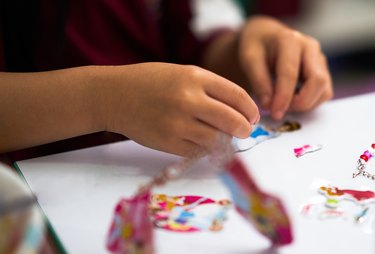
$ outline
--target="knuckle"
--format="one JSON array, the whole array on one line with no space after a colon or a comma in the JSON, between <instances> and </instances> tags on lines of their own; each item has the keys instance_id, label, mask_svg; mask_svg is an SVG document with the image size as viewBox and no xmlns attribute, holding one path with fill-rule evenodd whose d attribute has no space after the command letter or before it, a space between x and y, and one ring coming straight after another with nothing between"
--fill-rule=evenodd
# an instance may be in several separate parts
<instances>
[{"instance_id":1,"label":"knuckle","mask_svg":"<svg viewBox=\"0 0 375 254\"><path fill-rule=\"evenodd\" d=\"M328 80L327 75L322 72L316 72L313 77L314 83L319 84L317 85L327 84L328 82Z\"/></svg>"},{"instance_id":2,"label":"knuckle","mask_svg":"<svg viewBox=\"0 0 375 254\"><path fill-rule=\"evenodd\" d=\"M185 75L186 75L191 79L194 81L200 80L204 74L205 70L200 67L193 65L186 65L185 68Z\"/></svg>"},{"instance_id":3,"label":"knuckle","mask_svg":"<svg viewBox=\"0 0 375 254\"><path fill-rule=\"evenodd\" d=\"M184 89L182 90L181 90L178 98L176 98L176 103L180 109L186 109L191 107L195 105L197 100L197 97L195 93L190 89Z\"/></svg>"},{"instance_id":4,"label":"knuckle","mask_svg":"<svg viewBox=\"0 0 375 254\"><path fill-rule=\"evenodd\" d=\"M184 112L184 114L191 104L190 99L191 96L189 91L187 90L181 90L176 97L172 99L174 101L171 103L171 107L173 107L173 111L176 112Z\"/></svg>"},{"instance_id":5,"label":"knuckle","mask_svg":"<svg viewBox=\"0 0 375 254\"><path fill-rule=\"evenodd\" d=\"M308 38L309 42L313 48L318 49L320 52L321 48L321 44L320 41L315 38L311 37Z\"/></svg>"},{"instance_id":6,"label":"knuckle","mask_svg":"<svg viewBox=\"0 0 375 254\"><path fill-rule=\"evenodd\" d=\"M301 33L295 30L289 29L284 29L284 30L280 32L279 37L280 42L282 43L289 44L292 42L296 42L300 41L303 37Z\"/></svg>"}]
</instances>

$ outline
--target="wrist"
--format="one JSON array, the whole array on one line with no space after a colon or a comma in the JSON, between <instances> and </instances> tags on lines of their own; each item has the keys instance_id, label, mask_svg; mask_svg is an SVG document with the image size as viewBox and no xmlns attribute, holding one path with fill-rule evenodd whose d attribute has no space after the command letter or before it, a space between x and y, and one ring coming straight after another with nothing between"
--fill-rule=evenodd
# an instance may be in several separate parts
<instances>
[{"instance_id":1,"label":"wrist","mask_svg":"<svg viewBox=\"0 0 375 254\"><path fill-rule=\"evenodd\" d=\"M102 66L87 66L83 68L84 78L83 82L86 88L85 99L87 102L88 114L90 121L91 127L95 132L104 131L109 131L108 116L109 98L108 91L110 88L105 84L109 84L109 82L106 82L104 77L106 76L105 71L106 67Z\"/></svg>"}]
</instances>

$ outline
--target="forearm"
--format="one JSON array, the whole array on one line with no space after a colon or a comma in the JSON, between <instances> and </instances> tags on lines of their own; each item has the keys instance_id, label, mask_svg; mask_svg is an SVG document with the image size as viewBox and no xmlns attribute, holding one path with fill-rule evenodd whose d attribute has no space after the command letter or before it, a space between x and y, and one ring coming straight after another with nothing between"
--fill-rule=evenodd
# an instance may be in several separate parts
<instances>
[{"instance_id":1,"label":"forearm","mask_svg":"<svg viewBox=\"0 0 375 254\"><path fill-rule=\"evenodd\" d=\"M95 89L92 89L90 79L91 67L82 67L55 71L35 73L0 73L0 152L4 152L42 144L80 135L100 131L101 127L95 113Z\"/></svg>"},{"instance_id":2,"label":"forearm","mask_svg":"<svg viewBox=\"0 0 375 254\"><path fill-rule=\"evenodd\" d=\"M238 31L228 31L220 35L208 46L202 59L202 67L207 69L220 75L230 80L239 85L248 91L248 81L242 68L239 61L238 38Z\"/></svg>"}]
</instances>

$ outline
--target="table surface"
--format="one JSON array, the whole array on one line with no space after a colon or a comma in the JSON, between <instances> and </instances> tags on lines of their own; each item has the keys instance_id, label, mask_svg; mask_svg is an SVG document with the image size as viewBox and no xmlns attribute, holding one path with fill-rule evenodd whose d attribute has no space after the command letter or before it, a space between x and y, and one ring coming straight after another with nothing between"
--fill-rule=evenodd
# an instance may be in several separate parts
<instances>
[{"instance_id":1,"label":"table surface","mask_svg":"<svg viewBox=\"0 0 375 254\"><path fill-rule=\"evenodd\" d=\"M302 130L283 134L277 138L265 141L247 152L240 153L240 156L249 168L262 189L277 195L284 201L291 218L296 240L290 245L277 249L270 248L269 242L261 236L234 211L229 211L228 220L221 232L177 233L155 230L157 253L233 253L237 254L252 253L356 253L360 247L362 254L375 254L375 205L371 206L367 223L357 224L349 219L323 220L315 216L307 217L301 214L301 207L317 195L317 184L329 183L342 188L375 190L375 182L362 177L352 178L358 156L375 141L375 121L372 117L372 112L375 107L375 93L331 101L313 112L306 114L289 114L286 119L299 121L302 125ZM142 184L166 166L180 159L179 157L146 148L131 141L126 141L21 161L16 163L33 191L37 196L41 206L68 253L106 253L105 242L114 206L121 197L129 197ZM176 195L200 195L216 199L229 198L229 192L216 177L211 166L203 159L180 179L156 189L155 192ZM293 149L306 144L322 144L322 150L298 158L294 156ZM265 120L269 124L276 124Z\"/></svg>"}]
</instances>

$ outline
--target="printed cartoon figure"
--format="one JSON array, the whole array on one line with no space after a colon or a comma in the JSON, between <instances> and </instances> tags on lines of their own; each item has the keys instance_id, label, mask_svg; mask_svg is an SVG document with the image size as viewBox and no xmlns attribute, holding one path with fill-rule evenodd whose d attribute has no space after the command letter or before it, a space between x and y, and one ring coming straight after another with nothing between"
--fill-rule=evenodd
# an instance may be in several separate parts
<instances>
[{"instance_id":1,"label":"printed cartoon figure","mask_svg":"<svg viewBox=\"0 0 375 254\"><path fill-rule=\"evenodd\" d=\"M314 203L316 204L307 204L302 207L302 214L311 216L312 215L317 214L319 219L344 219L351 218L355 222L359 224L364 223L369 216L369 211L375 203L375 192L368 190L364 191L360 190L346 189L341 189L337 187L331 186L322 186L317 190L320 194L324 195L325 199L324 204Z\"/></svg>"},{"instance_id":2,"label":"printed cartoon figure","mask_svg":"<svg viewBox=\"0 0 375 254\"><path fill-rule=\"evenodd\" d=\"M254 125L253 130L249 137L245 139L233 138L232 142L237 152L241 152L249 150L260 143L267 140L278 137L281 133L285 132L289 132L301 129L301 125L297 122L286 121L281 125L275 128L272 128L265 125L260 124Z\"/></svg>"},{"instance_id":3,"label":"printed cartoon figure","mask_svg":"<svg viewBox=\"0 0 375 254\"><path fill-rule=\"evenodd\" d=\"M110 229L107 241L107 249L114 253L126 253L149 254L153 253L153 242L152 225L148 215L149 215L149 205L150 193L148 189L143 192L138 194L132 198L120 200L115 209L115 214Z\"/></svg>"},{"instance_id":4,"label":"printed cartoon figure","mask_svg":"<svg viewBox=\"0 0 375 254\"><path fill-rule=\"evenodd\" d=\"M375 192L371 191L365 191L346 189L340 189L336 187L330 186L322 186L319 190L320 193L326 196L327 199L326 204L329 207L336 208L341 200L349 200L355 202L360 205L365 205L371 203L375 201Z\"/></svg>"},{"instance_id":5,"label":"printed cartoon figure","mask_svg":"<svg viewBox=\"0 0 375 254\"><path fill-rule=\"evenodd\" d=\"M169 196L162 194L156 194L152 196L151 202L152 220L156 227L178 232L183 232L212 231L220 231L223 227L223 223L226 219L227 210L231 207L231 202L228 200L222 200L216 201L209 198L198 196Z\"/></svg>"},{"instance_id":6,"label":"printed cartoon figure","mask_svg":"<svg viewBox=\"0 0 375 254\"><path fill-rule=\"evenodd\" d=\"M241 152L249 150L258 144L269 139L275 138L276 137L280 135L280 133L273 130L263 125L259 124L258 124L253 127L253 130L249 137L245 139L241 139L235 138L233 140L233 144L237 152Z\"/></svg>"}]
</instances>

